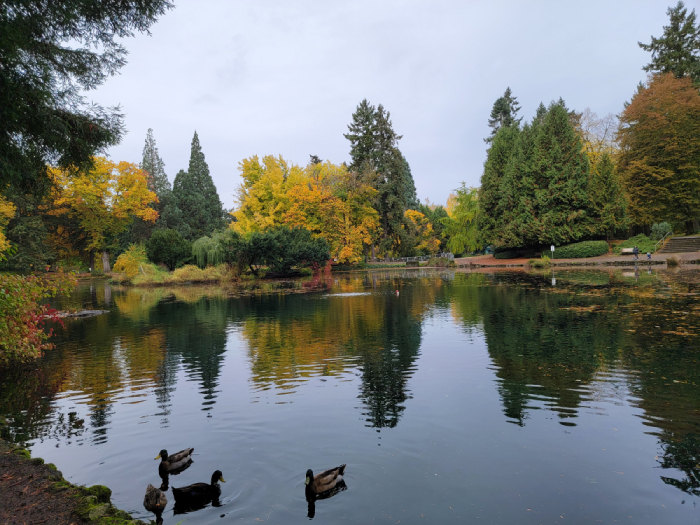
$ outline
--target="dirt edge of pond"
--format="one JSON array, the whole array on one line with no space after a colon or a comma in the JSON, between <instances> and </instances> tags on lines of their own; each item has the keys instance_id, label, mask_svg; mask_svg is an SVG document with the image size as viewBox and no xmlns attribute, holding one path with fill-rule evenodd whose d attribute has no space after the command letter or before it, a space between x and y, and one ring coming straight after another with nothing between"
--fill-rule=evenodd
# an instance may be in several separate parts
<instances>
[{"instance_id":1,"label":"dirt edge of pond","mask_svg":"<svg viewBox=\"0 0 700 525\"><path fill-rule=\"evenodd\" d=\"M30 523L37 525L81 525L85 524L110 525L147 525L143 521L134 519L131 515L113 506L110 501L112 490L99 484L89 487L74 485L65 480L55 465L45 464L42 458L32 458L29 451L0 439L0 523L8 525L22 525ZM0 426L4 423L0 417Z\"/></svg>"}]
</instances>

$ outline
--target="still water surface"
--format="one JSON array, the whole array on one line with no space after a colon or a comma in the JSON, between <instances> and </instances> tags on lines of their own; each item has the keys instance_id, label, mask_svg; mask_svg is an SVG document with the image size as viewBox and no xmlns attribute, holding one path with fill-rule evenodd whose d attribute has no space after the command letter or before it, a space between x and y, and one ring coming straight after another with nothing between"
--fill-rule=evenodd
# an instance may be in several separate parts
<instances>
[{"instance_id":1,"label":"still water surface","mask_svg":"<svg viewBox=\"0 0 700 525\"><path fill-rule=\"evenodd\" d=\"M89 319L68 321L56 339L57 347L29 371L0 376L0 412L11 420L10 439L30 444L33 455L55 463L72 483L109 485L116 505L147 521L154 516L141 507L146 484L160 485L155 457L162 447L171 452L194 446L194 464L170 480L171 487L208 480L217 468L225 475L219 507L208 507L183 517L191 524L227 522L285 524L308 521L303 481L306 468L318 471L347 462L347 490L316 504L314 520L330 523L482 523L486 524L595 523L699 523L700 483L700 273L689 271L557 272L556 276L508 272L492 274L394 270L347 274L234 296L225 290L206 288L132 290L97 282L81 286L62 308L108 308L109 314ZM178 523L171 491L163 522Z\"/></svg>"}]
</instances>

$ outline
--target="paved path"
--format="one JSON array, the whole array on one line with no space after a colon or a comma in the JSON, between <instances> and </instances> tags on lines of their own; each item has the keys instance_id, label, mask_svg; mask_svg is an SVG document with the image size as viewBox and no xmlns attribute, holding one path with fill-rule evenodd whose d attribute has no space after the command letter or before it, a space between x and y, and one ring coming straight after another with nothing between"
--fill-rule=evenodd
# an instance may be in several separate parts
<instances>
[{"instance_id":1,"label":"paved path","mask_svg":"<svg viewBox=\"0 0 700 525\"><path fill-rule=\"evenodd\" d=\"M458 258L454 259L457 266L467 266L471 265L490 266L525 266L531 258L501 259L495 259L492 254L474 257ZM635 262L632 255L619 256L607 255L597 257L570 259L553 259L552 262L555 265L590 263L600 264L626 262L633 266ZM652 254L651 261L665 262L667 258L675 257L683 261L696 260L700 260L700 252L686 252L688 253L666 254ZM646 254L639 254L639 262L647 261Z\"/></svg>"}]
</instances>

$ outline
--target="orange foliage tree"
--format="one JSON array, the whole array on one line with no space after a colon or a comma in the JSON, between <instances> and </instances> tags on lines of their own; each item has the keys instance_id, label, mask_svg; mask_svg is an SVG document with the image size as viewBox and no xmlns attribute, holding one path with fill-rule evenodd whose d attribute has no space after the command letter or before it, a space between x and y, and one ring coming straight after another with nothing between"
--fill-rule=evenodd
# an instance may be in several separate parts
<instances>
[{"instance_id":1,"label":"orange foliage tree","mask_svg":"<svg viewBox=\"0 0 700 525\"><path fill-rule=\"evenodd\" d=\"M687 231L692 233L700 216L700 94L689 77L677 78L671 73L651 75L645 86L641 86L621 116L618 134L621 150L618 164L629 199L629 211L635 224L648 227L657 222L666 221L684 224Z\"/></svg>"}]
</instances>

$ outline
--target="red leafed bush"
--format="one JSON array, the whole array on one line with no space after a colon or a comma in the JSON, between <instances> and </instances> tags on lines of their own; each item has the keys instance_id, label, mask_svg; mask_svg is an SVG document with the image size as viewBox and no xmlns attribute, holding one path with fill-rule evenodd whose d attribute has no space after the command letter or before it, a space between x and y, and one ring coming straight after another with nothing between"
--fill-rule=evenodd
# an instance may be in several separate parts
<instances>
[{"instance_id":1,"label":"red leafed bush","mask_svg":"<svg viewBox=\"0 0 700 525\"><path fill-rule=\"evenodd\" d=\"M62 324L56 310L52 309L46 304L41 304L41 301L60 292L66 293L72 290L76 283L75 277L67 274L60 274L50 279L34 276L0 275L0 366L19 361L28 361L42 355L43 351L54 347L48 340L52 334L52 330L45 331L43 327L46 320L56 321Z\"/></svg>"}]
</instances>

